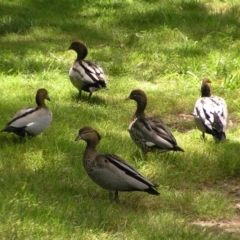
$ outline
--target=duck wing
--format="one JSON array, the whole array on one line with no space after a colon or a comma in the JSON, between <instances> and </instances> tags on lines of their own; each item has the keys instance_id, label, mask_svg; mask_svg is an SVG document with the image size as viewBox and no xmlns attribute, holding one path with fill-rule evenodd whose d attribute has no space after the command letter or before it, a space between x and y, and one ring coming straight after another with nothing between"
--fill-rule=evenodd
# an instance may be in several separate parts
<instances>
[{"instance_id":1,"label":"duck wing","mask_svg":"<svg viewBox=\"0 0 240 240\"><path fill-rule=\"evenodd\" d=\"M109 154L98 154L96 158L95 163L94 171L95 181L102 187L109 190L118 191L145 191L151 194L158 195L160 194L154 189L157 185L151 182L140 174L137 170L125 161L119 157L115 155Z\"/></svg>"},{"instance_id":2,"label":"duck wing","mask_svg":"<svg viewBox=\"0 0 240 240\"><path fill-rule=\"evenodd\" d=\"M34 136L38 134L43 131L46 127L48 127L52 120L52 114L50 110L46 108L34 107L29 107L24 109L23 109L16 113L11 121L8 122L6 126L2 131L13 132L20 136L25 136L25 131L28 135L32 135Z\"/></svg>"},{"instance_id":3,"label":"duck wing","mask_svg":"<svg viewBox=\"0 0 240 240\"><path fill-rule=\"evenodd\" d=\"M134 131L138 134L138 136L142 138L145 142L147 146L159 148L165 150L172 149L176 146L177 146L176 140L168 128L160 118L150 117L146 117L142 118L138 118L133 124Z\"/></svg>"},{"instance_id":4,"label":"duck wing","mask_svg":"<svg viewBox=\"0 0 240 240\"><path fill-rule=\"evenodd\" d=\"M205 132L209 134L212 134L215 139L220 140L224 140L226 139L225 132L227 125L228 116L226 104L224 100L218 97L212 96L214 97L203 97L197 100L197 101L194 108L194 115L197 126L202 132Z\"/></svg>"},{"instance_id":5,"label":"duck wing","mask_svg":"<svg viewBox=\"0 0 240 240\"><path fill-rule=\"evenodd\" d=\"M22 109L16 113L12 119L7 123L7 125L11 125L17 127L21 127L26 126L26 122L27 123L30 116L40 108L38 107L27 107L23 109Z\"/></svg>"},{"instance_id":6,"label":"duck wing","mask_svg":"<svg viewBox=\"0 0 240 240\"><path fill-rule=\"evenodd\" d=\"M71 77L79 79L84 83L82 84L93 84L97 82L99 82L99 84L105 84L106 80L106 78L104 74L104 72L100 65L95 62L91 61L81 60L82 61L78 61L74 62L74 63L71 69L72 69L73 73L71 73L75 76L69 76Z\"/></svg>"},{"instance_id":7,"label":"duck wing","mask_svg":"<svg viewBox=\"0 0 240 240\"><path fill-rule=\"evenodd\" d=\"M224 99L216 96L211 96L210 98L214 105L215 112L217 115L222 125L222 129L220 130L224 131L226 130L228 123L228 114L227 105Z\"/></svg>"},{"instance_id":8,"label":"duck wing","mask_svg":"<svg viewBox=\"0 0 240 240\"><path fill-rule=\"evenodd\" d=\"M212 134L212 128L214 121L214 111L215 113L213 102L207 97L202 97L197 100L194 107L194 114L195 120L199 121L204 129L201 130L201 127L197 125L201 131L205 130L206 133Z\"/></svg>"}]
</instances>

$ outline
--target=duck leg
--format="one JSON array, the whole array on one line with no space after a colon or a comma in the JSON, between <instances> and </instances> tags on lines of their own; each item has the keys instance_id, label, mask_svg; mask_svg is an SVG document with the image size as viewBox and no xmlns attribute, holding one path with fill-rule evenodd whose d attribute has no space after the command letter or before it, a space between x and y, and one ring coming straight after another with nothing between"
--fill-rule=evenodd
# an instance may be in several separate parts
<instances>
[{"instance_id":1,"label":"duck leg","mask_svg":"<svg viewBox=\"0 0 240 240\"><path fill-rule=\"evenodd\" d=\"M115 191L114 198L114 199L117 203L119 201L118 192L119 191Z\"/></svg>"},{"instance_id":2,"label":"duck leg","mask_svg":"<svg viewBox=\"0 0 240 240\"><path fill-rule=\"evenodd\" d=\"M82 90L79 90L78 98L81 100L82 98Z\"/></svg>"},{"instance_id":3,"label":"duck leg","mask_svg":"<svg viewBox=\"0 0 240 240\"><path fill-rule=\"evenodd\" d=\"M147 154L148 152L144 150L142 150L142 156L141 156L146 162L147 158Z\"/></svg>"},{"instance_id":4,"label":"duck leg","mask_svg":"<svg viewBox=\"0 0 240 240\"><path fill-rule=\"evenodd\" d=\"M92 95L92 92L90 92L88 98L89 101Z\"/></svg>"},{"instance_id":5,"label":"duck leg","mask_svg":"<svg viewBox=\"0 0 240 240\"><path fill-rule=\"evenodd\" d=\"M116 191L115 190L114 195L113 197L113 192L111 191L109 191L109 196L110 202L116 201L117 203L119 200L118 195L118 191Z\"/></svg>"}]
</instances>

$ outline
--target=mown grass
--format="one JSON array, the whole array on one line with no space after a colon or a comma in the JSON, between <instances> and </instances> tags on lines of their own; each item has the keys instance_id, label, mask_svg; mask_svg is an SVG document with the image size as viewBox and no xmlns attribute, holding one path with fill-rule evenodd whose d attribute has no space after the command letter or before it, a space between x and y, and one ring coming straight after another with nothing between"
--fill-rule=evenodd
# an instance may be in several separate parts
<instances>
[{"instance_id":1,"label":"mown grass","mask_svg":"<svg viewBox=\"0 0 240 240\"><path fill-rule=\"evenodd\" d=\"M240 6L237 0L231 2L186 0L170 1L76 1L44 1L17 0L0 2L0 47L1 111L0 126L4 126L17 110L28 105L34 105L34 97L37 89L44 86L49 92L52 101L48 105L54 115L53 124L40 136L22 143L12 134L0 133L0 239L239 239L239 232L229 233L226 229L202 228L191 224L200 220L207 221L239 221L236 209L237 194L232 194L232 185L237 187L240 172L239 151L239 92L240 84L239 73L240 33L239 24ZM93 197L97 187L87 176L82 166L82 156L85 146L83 142L74 142L79 128L88 124L97 130L103 137L98 151L115 153L134 165L140 172L151 180L158 183L161 196L157 197L142 193L120 193L120 204L110 204L107 191L101 190L98 197ZM131 117L136 107L134 102L124 100L134 88L141 88L147 93L149 100L146 112L150 115L159 115L169 125L184 153L149 154L146 161L130 138L127 129ZM224 97L229 106L230 122L226 142L217 145L209 135L207 141L203 142L190 116L195 102L198 97L201 79L207 75L212 81L214 94ZM66 51L73 39L82 39L90 49L88 58L100 62L107 75L109 90L95 93L89 103L85 94L82 101L76 101L77 90L72 86L68 78L68 71L75 57L75 52ZM182 114L189 116L184 118Z\"/></svg>"}]
</instances>

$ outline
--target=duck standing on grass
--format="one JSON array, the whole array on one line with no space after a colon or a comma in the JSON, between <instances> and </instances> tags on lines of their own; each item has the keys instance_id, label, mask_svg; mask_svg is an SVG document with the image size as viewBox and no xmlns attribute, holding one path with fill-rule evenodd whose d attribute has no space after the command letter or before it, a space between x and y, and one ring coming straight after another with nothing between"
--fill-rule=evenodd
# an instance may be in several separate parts
<instances>
[{"instance_id":1,"label":"duck standing on grass","mask_svg":"<svg viewBox=\"0 0 240 240\"><path fill-rule=\"evenodd\" d=\"M132 91L128 98L125 100L130 100L131 99L137 101L137 108L132 121L129 126L129 132L132 139L145 155L149 152L157 150L161 152L172 151L180 151L184 152L184 150L178 146L176 140L168 128L160 118L154 117L147 117L144 112L147 105L147 97L144 91L140 90L141 89L137 89Z\"/></svg>"},{"instance_id":2,"label":"duck standing on grass","mask_svg":"<svg viewBox=\"0 0 240 240\"><path fill-rule=\"evenodd\" d=\"M37 93L36 94L36 102L37 106L35 107L28 107L21 110L16 113L11 121L8 122L6 126L1 132L12 132L21 137L25 137L26 135L31 136L35 136L41 133L49 126L52 121L52 113L48 108L45 103L45 99L49 100L50 101L47 90L42 88L43 89L38 89Z\"/></svg>"},{"instance_id":3,"label":"duck standing on grass","mask_svg":"<svg viewBox=\"0 0 240 240\"><path fill-rule=\"evenodd\" d=\"M227 105L224 99L217 96L211 95L211 81L207 78L202 79L201 92L201 96L196 102L194 108L194 119L197 127L202 133L203 140L205 137L205 133L210 134L214 137L214 139L218 141L222 141L226 140L226 136L225 132L227 127L228 118L228 114Z\"/></svg>"},{"instance_id":4,"label":"duck standing on grass","mask_svg":"<svg viewBox=\"0 0 240 240\"><path fill-rule=\"evenodd\" d=\"M89 92L89 96L88 99L90 99L92 92L96 91L102 88L106 88L107 90L106 82L106 78L104 74L103 70L99 64L95 62L86 60L84 60L88 53L87 48L83 42L78 40L72 42L69 48L69 50L74 50L77 54L77 58L70 69L69 73L69 77L74 87L76 87L79 91L79 97L81 100L81 94L82 90L86 92Z\"/></svg>"},{"instance_id":5,"label":"duck standing on grass","mask_svg":"<svg viewBox=\"0 0 240 240\"><path fill-rule=\"evenodd\" d=\"M89 177L97 184L101 187L108 190L109 194L110 200L112 199L112 191L116 192L115 193L114 200L118 200L118 191L143 191L155 195L159 195L159 193L154 189L158 186L145 178L134 168L129 164L119 157L112 154L108 154L98 153L96 147L99 142L101 138L98 132L90 127L84 127L79 130L79 134L75 140L76 141L80 140L84 140L87 144L86 148L83 155L83 164L86 171Z\"/></svg>"}]
</instances>

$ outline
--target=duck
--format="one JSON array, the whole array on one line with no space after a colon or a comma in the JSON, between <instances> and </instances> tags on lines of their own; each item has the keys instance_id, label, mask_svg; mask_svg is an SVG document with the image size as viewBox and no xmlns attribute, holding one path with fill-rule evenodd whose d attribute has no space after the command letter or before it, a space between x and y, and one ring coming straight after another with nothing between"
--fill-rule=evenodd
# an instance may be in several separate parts
<instances>
[{"instance_id":1,"label":"duck","mask_svg":"<svg viewBox=\"0 0 240 240\"><path fill-rule=\"evenodd\" d=\"M202 132L202 138L205 139L205 133L213 136L216 141L226 141L226 134L225 132L227 128L228 122L228 112L227 105L224 99L220 97L211 94L211 82L209 78L203 78L201 86L201 96L196 102L194 106L194 119L197 129Z\"/></svg>"},{"instance_id":2,"label":"duck","mask_svg":"<svg viewBox=\"0 0 240 240\"><path fill-rule=\"evenodd\" d=\"M175 138L172 134L169 129L163 121L158 117L154 117L146 116L144 111L147 105L147 95L142 89L136 89L131 91L130 95L125 100L133 100L137 102L137 108L132 118L132 120L128 128L130 136L135 143L142 151L145 156L149 152L157 151L162 153L168 151L180 151L184 152L184 150L180 147L178 145Z\"/></svg>"},{"instance_id":3,"label":"duck","mask_svg":"<svg viewBox=\"0 0 240 240\"><path fill-rule=\"evenodd\" d=\"M2 132L6 132L11 133L11 132L21 137L30 136L34 137L40 134L41 133L51 124L53 116L51 110L47 107L45 103L45 99L50 101L47 90L43 88L41 88L37 90L36 96L35 98L37 106L35 107L27 107L18 111L10 121L6 124L5 128L0 131Z\"/></svg>"},{"instance_id":4,"label":"duck","mask_svg":"<svg viewBox=\"0 0 240 240\"><path fill-rule=\"evenodd\" d=\"M84 168L91 180L104 189L109 190L109 197L112 202L112 200L119 201L118 192L121 191L142 191L154 195L159 195L160 193L155 189L158 185L151 182L143 176L132 166L124 160L118 156L113 154L105 153L99 153L97 150L97 146L100 142L101 138L100 134L94 129L88 126L85 126L80 129L76 138L75 141L81 140L85 141L87 145L83 154L83 164Z\"/></svg>"},{"instance_id":5,"label":"duck","mask_svg":"<svg viewBox=\"0 0 240 240\"><path fill-rule=\"evenodd\" d=\"M106 82L106 78L103 70L101 66L97 63L93 61L85 60L84 60L86 57L88 53L87 47L86 46L83 42L79 40L74 40L71 44L68 50L73 50L77 53L77 57L73 64L72 65L69 71L69 76L70 80L74 87L78 89L80 94L78 96L81 100L82 92L82 91L89 92L88 101L91 97L93 92L103 88L107 89Z\"/></svg>"}]
</instances>

